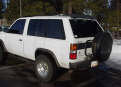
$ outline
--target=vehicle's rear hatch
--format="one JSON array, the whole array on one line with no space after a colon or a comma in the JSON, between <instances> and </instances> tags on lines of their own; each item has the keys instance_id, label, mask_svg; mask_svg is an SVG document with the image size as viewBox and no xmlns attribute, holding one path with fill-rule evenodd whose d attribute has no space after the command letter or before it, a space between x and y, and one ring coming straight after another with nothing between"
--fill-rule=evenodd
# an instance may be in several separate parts
<instances>
[{"instance_id":1,"label":"vehicle's rear hatch","mask_svg":"<svg viewBox=\"0 0 121 87\"><path fill-rule=\"evenodd\" d=\"M91 44L89 43L86 44L87 41L89 40L93 40L97 33L104 31L103 30L97 22L96 20L91 20L83 19L79 19L75 18L77 19L70 19L70 22L74 36L76 43L77 45L78 43L77 58L78 59L84 59L81 57L85 57L85 47L89 48L87 50L89 54L92 54L91 48Z\"/></svg>"}]
</instances>

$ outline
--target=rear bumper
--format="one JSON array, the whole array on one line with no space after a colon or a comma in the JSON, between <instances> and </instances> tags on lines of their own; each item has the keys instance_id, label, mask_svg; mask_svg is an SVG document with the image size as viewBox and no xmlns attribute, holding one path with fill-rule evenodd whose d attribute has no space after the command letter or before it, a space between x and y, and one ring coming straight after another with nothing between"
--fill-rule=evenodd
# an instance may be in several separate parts
<instances>
[{"instance_id":1,"label":"rear bumper","mask_svg":"<svg viewBox=\"0 0 121 87\"><path fill-rule=\"evenodd\" d=\"M83 62L81 61L82 62L70 63L70 68L73 69L87 69L91 68L91 62L93 61L89 60L84 61Z\"/></svg>"}]
</instances>

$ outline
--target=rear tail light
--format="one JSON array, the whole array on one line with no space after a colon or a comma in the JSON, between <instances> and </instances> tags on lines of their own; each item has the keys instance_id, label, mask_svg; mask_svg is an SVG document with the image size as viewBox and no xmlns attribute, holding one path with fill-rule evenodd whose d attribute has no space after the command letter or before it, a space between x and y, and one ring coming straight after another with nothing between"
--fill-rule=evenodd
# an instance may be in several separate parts
<instances>
[{"instance_id":1,"label":"rear tail light","mask_svg":"<svg viewBox=\"0 0 121 87\"><path fill-rule=\"evenodd\" d=\"M70 49L71 50L77 50L77 45L75 44L71 44Z\"/></svg>"},{"instance_id":2,"label":"rear tail light","mask_svg":"<svg viewBox=\"0 0 121 87\"><path fill-rule=\"evenodd\" d=\"M77 58L77 54L75 53L70 53L70 59L71 59L73 60Z\"/></svg>"},{"instance_id":3,"label":"rear tail light","mask_svg":"<svg viewBox=\"0 0 121 87\"><path fill-rule=\"evenodd\" d=\"M70 47L70 59L75 60L73 59L77 59L77 44L71 44Z\"/></svg>"}]
</instances>

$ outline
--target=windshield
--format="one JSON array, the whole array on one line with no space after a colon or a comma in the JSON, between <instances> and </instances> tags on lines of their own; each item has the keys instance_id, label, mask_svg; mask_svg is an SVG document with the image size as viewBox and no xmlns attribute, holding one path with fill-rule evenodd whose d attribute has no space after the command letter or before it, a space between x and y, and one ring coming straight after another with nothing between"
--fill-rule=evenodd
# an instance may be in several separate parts
<instances>
[{"instance_id":1,"label":"windshield","mask_svg":"<svg viewBox=\"0 0 121 87\"><path fill-rule=\"evenodd\" d=\"M74 19L71 19L70 22L72 28L73 34L74 32L74 36L75 38L86 37L94 37L98 32L102 32L102 30L98 23L96 21L90 20Z\"/></svg>"}]
</instances>

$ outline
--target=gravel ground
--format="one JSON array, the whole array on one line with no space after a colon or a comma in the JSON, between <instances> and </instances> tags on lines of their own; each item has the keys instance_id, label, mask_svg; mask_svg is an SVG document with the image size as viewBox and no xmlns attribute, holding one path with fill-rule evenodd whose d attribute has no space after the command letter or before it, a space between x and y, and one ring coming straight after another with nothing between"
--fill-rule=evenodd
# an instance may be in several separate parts
<instances>
[{"instance_id":1,"label":"gravel ground","mask_svg":"<svg viewBox=\"0 0 121 87\"><path fill-rule=\"evenodd\" d=\"M6 64L2 65L1 64L0 71L0 87L121 87L121 71L111 68L110 69L108 65L103 64L99 67L94 69L82 71L78 70L79 71L70 71L66 73L65 73L54 82L52 83L45 84L38 81L34 73L33 66L33 64L29 62L21 61L12 56L10 56L9 59Z\"/></svg>"}]
</instances>

